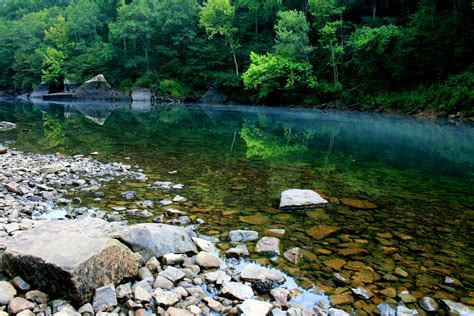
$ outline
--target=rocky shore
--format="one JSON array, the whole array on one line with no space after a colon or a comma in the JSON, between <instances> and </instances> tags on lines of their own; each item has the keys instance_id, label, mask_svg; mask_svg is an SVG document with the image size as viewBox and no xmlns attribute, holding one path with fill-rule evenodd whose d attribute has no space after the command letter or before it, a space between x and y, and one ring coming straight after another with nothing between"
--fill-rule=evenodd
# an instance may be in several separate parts
<instances>
[{"instance_id":1,"label":"rocky shore","mask_svg":"<svg viewBox=\"0 0 474 316\"><path fill-rule=\"evenodd\" d=\"M351 293L335 291L329 299L320 289L303 290L286 273L241 259L248 251L245 242L256 242L255 250L265 256L281 256L294 263L301 259L301 252L297 247L280 253L280 239L285 231L271 228L267 236L261 236L256 232L243 229L229 232L228 238L234 246L223 253L218 250L219 240L196 233L193 225L181 227L156 222L130 225L117 215L83 207L79 198L67 199L69 191L92 192L98 199L103 198L100 189L103 184L114 179L132 179L147 182L147 178L138 167L120 163L101 163L90 157L79 155L71 157L23 153L0 145L0 226L0 246L2 250L2 269L5 275L0 283L0 314L33 315L194 315L239 314L252 316L265 315L351 315L336 306L356 295L362 302L370 300L374 295L368 287L352 287ZM453 315L474 315L474 311L462 304L445 299L437 300L427 297L417 299L411 293L397 292L385 294L394 304L382 301L369 314L396 315L444 314ZM297 192L300 198L310 199L309 205L317 205L328 202L306 192ZM150 184L162 189L179 189L183 185L163 181ZM183 214L176 214L176 223L188 224L190 219ZM123 198L133 196L134 192L123 192ZM417 308L406 307L414 302L418 303ZM341 273L338 281L345 283L345 278ZM162 206L173 202L161 200ZM181 195L172 199L185 200ZM284 202L291 200L285 196Z\"/></svg>"}]
</instances>

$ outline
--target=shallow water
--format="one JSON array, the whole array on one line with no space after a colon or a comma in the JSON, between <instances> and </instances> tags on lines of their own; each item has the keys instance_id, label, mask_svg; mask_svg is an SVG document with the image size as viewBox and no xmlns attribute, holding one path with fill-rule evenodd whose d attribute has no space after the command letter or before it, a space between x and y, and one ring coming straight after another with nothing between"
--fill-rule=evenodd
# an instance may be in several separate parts
<instances>
[{"instance_id":1,"label":"shallow water","mask_svg":"<svg viewBox=\"0 0 474 316\"><path fill-rule=\"evenodd\" d=\"M304 287L314 283L332 293L344 292L348 288L334 283L333 272L340 272L352 279L352 285L363 285L375 292L390 287L400 290L407 289L418 295L429 295L436 298L449 298L473 304L474 288L474 126L419 119L411 117L330 111L235 106L191 105L150 107L146 104L112 104L9 103L0 101L0 120L17 123L17 129L0 132L0 143L13 140L18 150L72 155L98 152L97 159L104 161L121 161L140 166L150 178L147 182L126 183L116 182L103 188L106 198L94 202L92 196L80 195L87 206L109 210L118 205L137 210L137 201L150 200L156 202L150 217L126 215L133 222L151 221L162 212L159 201L180 194L189 200L172 206L186 212L193 220L199 217L206 221L197 229L202 233L220 238L222 250L228 248L227 235L230 229L245 228L254 229L265 235L267 228L284 228L286 233L282 240L283 251L295 246L303 249L304 260L298 267L282 259L270 260L254 254L250 256L265 264L272 264L296 277ZM332 201L324 210L305 212L282 212L277 209L280 192L288 188L313 189ZM184 190L162 191L148 185L158 180L184 184ZM319 240L312 233L317 225L334 226L340 229L335 233ZM366 209L343 205L343 198L371 201L377 208ZM128 201L123 199L120 193L128 190L137 191L137 200ZM409 273L407 277L397 276L394 271L398 267ZM461 284L445 284L446 276L458 279ZM371 302L375 304L388 299L382 295L376 295ZM250 251L255 243L248 243Z\"/></svg>"}]
</instances>

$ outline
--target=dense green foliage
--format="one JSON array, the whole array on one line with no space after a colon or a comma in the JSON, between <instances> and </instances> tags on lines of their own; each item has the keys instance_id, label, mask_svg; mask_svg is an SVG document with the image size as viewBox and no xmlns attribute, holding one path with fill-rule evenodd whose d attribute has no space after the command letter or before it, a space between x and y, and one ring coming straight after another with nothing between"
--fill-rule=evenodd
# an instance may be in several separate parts
<instances>
[{"instance_id":1,"label":"dense green foliage","mask_svg":"<svg viewBox=\"0 0 474 316\"><path fill-rule=\"evenodd\" d=\"M112 84L127 91L136 86L144 86L182 99L198 97L205 89L212 86L224 91L236 101L245 102L252 100L262 103L321 104L337 100L339 104L360 104L361 108L382 107L407 110L439 109L449 111L472 110L473 98L474 25L472 8L468 1L448 0L350 0L80 0L0 0L0 88L26 92L42 81L58 85L66 78L80 82L102 72Z\"/></svg>"}]
</instances>

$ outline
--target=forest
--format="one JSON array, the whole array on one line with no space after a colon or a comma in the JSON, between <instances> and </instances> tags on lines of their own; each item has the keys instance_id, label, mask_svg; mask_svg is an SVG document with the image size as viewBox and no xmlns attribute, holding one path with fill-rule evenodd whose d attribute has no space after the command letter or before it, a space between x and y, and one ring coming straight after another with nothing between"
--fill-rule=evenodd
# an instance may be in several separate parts
<instances>
[{"instance_id":1,"label":"forest","mask_svg":"<svg viewBox=\"0 0 474 316\"><path fill-rule=\"evenodd\" d=\"M210 86L223 91L236 103L337 107L346 107L367 110L392 110L410 113L431 110L448 113L473 113L474 95L474 3L465 0L189 0L0 0L0 90L27 93L42 81L59 87L65 79L80 83L100 73L114 86L128 93L133 87L145 87L181 100L196 101Z\"/></svg>"}]
</instances>

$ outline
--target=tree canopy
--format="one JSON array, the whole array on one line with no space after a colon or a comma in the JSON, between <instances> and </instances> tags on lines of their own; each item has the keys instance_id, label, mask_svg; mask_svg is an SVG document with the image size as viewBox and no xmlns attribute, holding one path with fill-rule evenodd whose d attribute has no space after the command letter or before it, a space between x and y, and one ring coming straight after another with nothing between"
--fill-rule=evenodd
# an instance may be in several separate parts
<instances>
[{"instance_id":1,"label":"tree canopy","mask_svg":"<svg viewBox=\"0 0 474 316\"><path fill-rule=\"evenodd\" d=\"M473 87L474 32L473 13L470 3L453 0L414 0L408 1L376 0L144 0L0 0L0 89L27 92L43 81L59 86L65 78L80 82L102 72L112 84L127 92L133 87L140 86L175 95L182 99L195 99L211 86L222 90L236 102L285 103L304 105L331 104L352 104L361 107L384 107L405 108L408 103L417 110L427 107L442 108L449 112L471 110L474 102Z\"/></svg>"}]
</instances>

